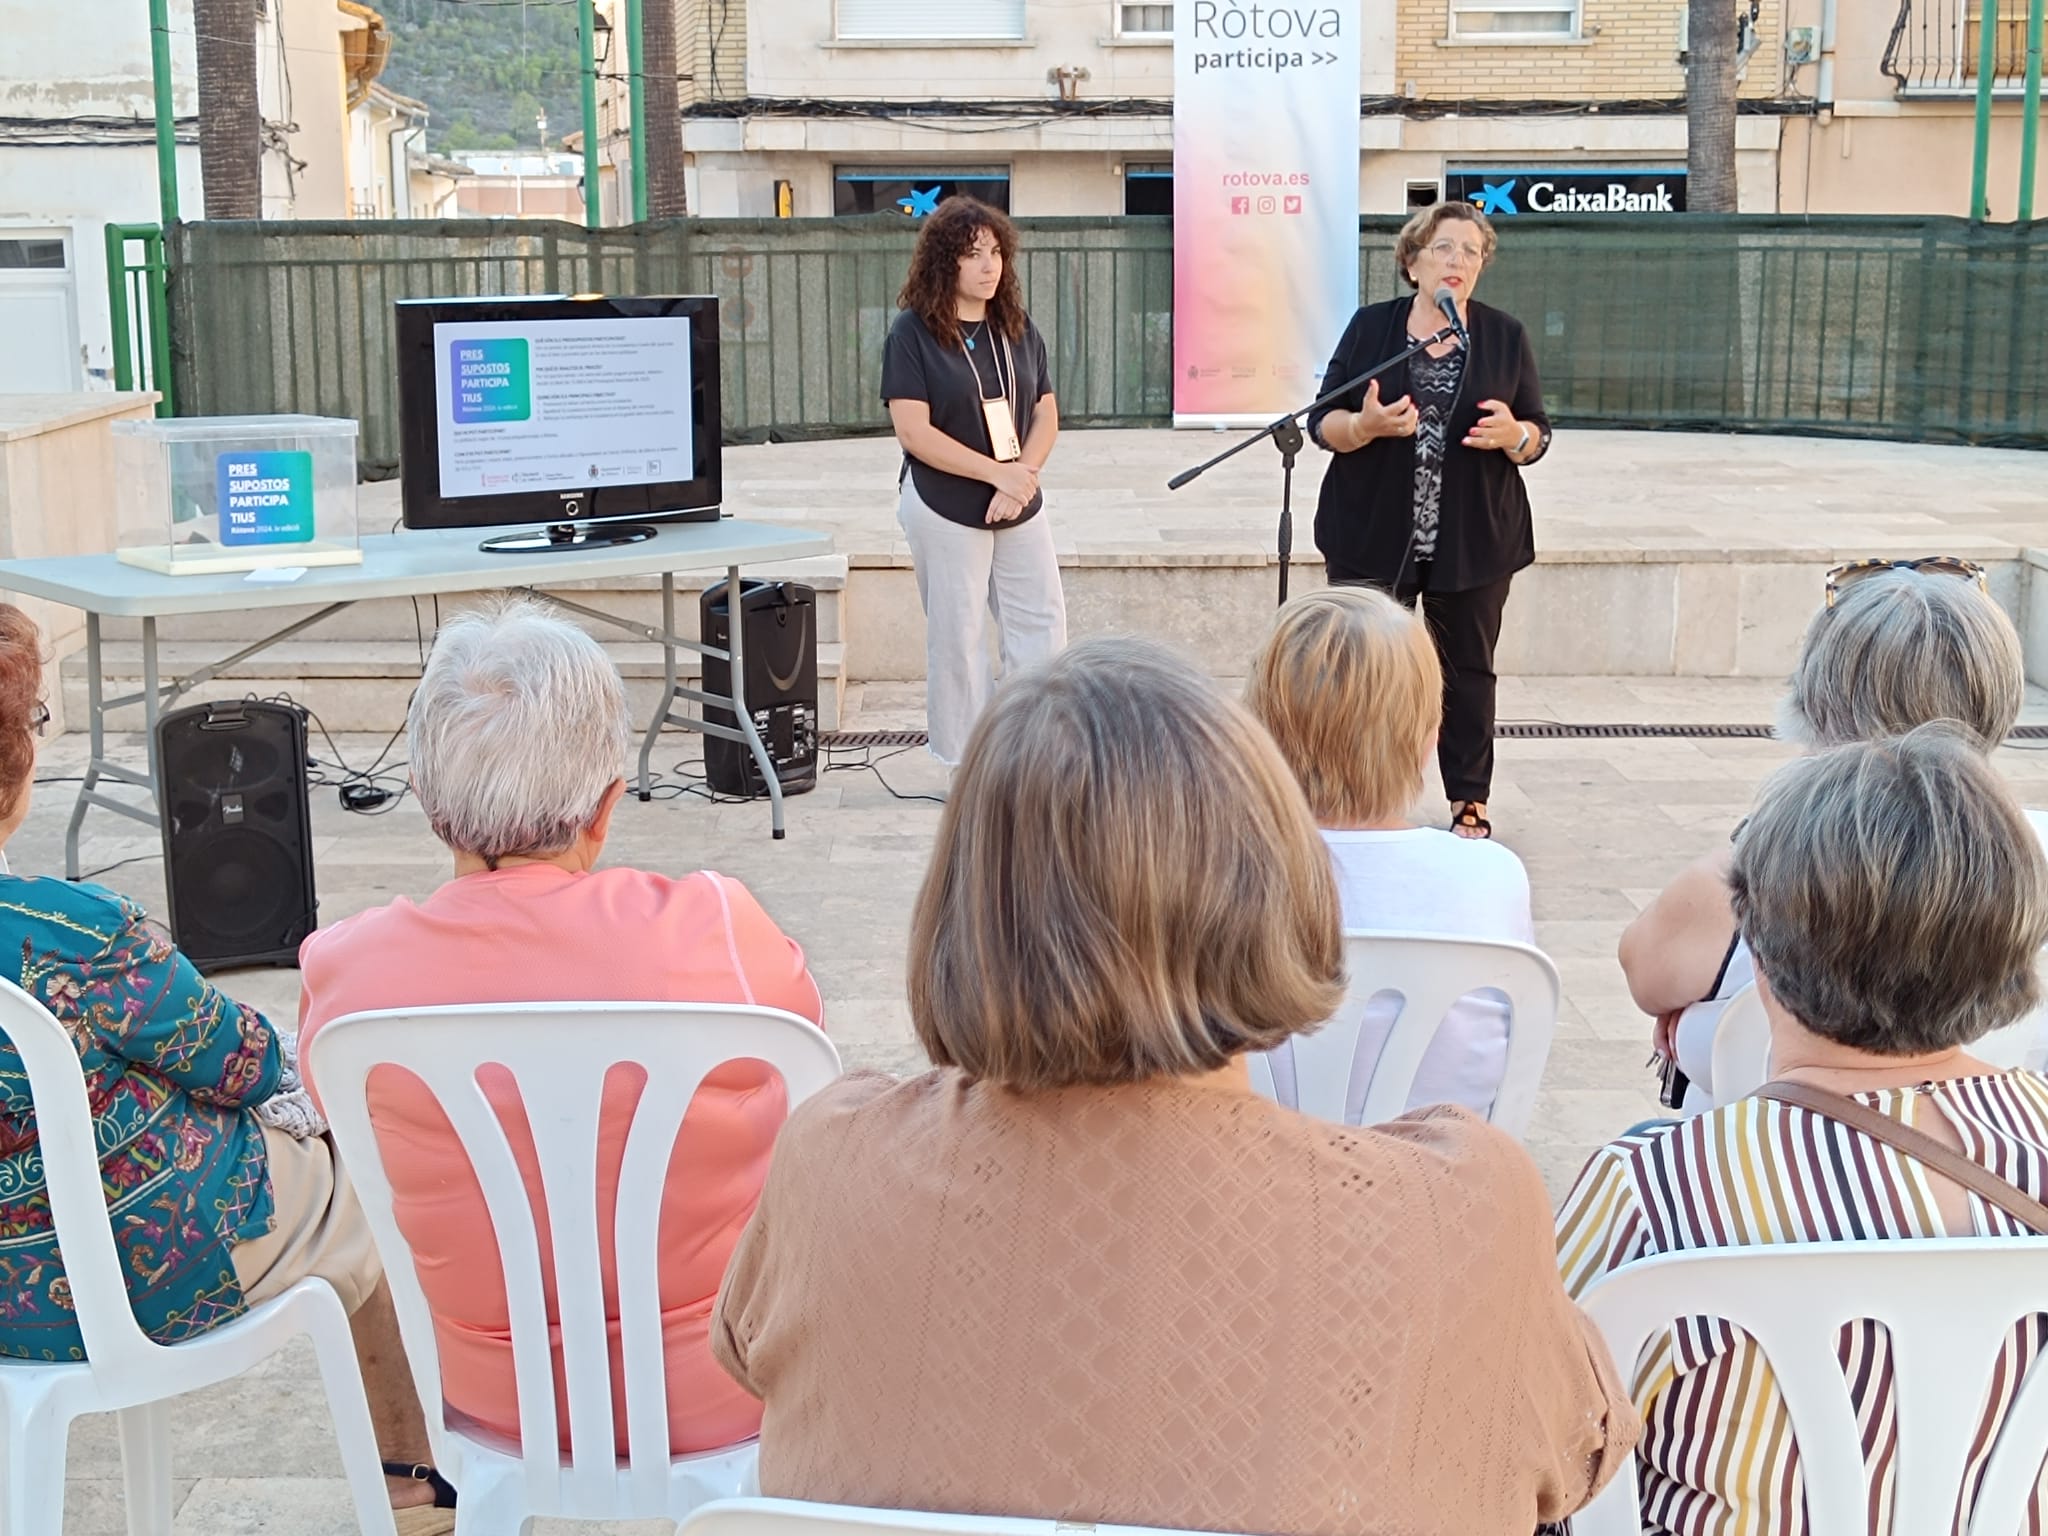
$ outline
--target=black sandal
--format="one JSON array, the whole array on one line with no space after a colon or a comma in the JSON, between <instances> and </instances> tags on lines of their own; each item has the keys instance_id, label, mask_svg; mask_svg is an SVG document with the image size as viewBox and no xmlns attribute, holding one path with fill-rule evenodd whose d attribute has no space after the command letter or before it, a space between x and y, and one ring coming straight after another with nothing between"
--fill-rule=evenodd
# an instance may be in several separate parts
<instances>
[{"instance_id":1,"label":"black sandal","mask_svg":"<svg viewBox=\"0 0 2048 1536\"><path fill-rule=\"evenodd\" d=\"M1473 835L1470 840L1490 840L1492 836L1491 821L1477 809L1486 802L1466 800L1453 802L1454 808L1450 829L1454 835L1464 835L1459 829L1468 829Z\"/></svg>"},{"instance_id":2,"label":"black sandal","mask_svg":"<svg viewBox=\"0 0 2048 1536\"><path fill-rule=\"evenodd\" d=\"M435 1496L432 1508L447 1509L456 1508L458 1491L434 1467L424 1464L382 1461L382 1470L389 1477L425 1482L431 1487Z\"/></svg>"}]
</instances>

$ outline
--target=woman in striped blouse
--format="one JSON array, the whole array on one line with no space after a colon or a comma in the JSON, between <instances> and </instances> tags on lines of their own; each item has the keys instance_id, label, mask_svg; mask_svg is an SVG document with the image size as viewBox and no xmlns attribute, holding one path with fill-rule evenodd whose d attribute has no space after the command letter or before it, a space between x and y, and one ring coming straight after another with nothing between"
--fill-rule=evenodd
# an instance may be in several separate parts
<instances>
[{"instance_id":1,"label":"woman in striped blouse","mask_svg":"<svg viewBox=\"0 0 2048 1536\"><path fill-rule=\"evenodd\" d=\"M1967 1053L1972 1043L2030 1009L2040 991L2033 960L2048 935L2048 863L2011 791L1966 733L1945 723L1795 761L1773 776L1735 845L1731 881L1737 922L1757 964L1777 1078L1834 1091L1931 1136L2039 1199L2048 1198L2048 1081L2030 1072L1993 1070ZM1625 1136L1595 1154L1558 1216L1559 1259L1568 1290L1576 1297L1613 1268L1661 1252L1783 1242L2025 1234L2013 1217L1842 1122L1780 1101L1748 1098L1680 1123ZM1803 1536L1806 1526L1795 1451L1771 1371L1745 1335L1719 1319L1690 1318L1666 1334L1638 1361L1632 1388L1645 1422L1640 1465L1644 1530L1681 1536ZM1896 1441L1887 1335L1867 1320L1846 1326L1839 1341L1871 1470L1873 1536L1935 1536L1889 1529ZM2048 1319L2036 1317L2013 1332L2002 1388L1983 1411L1968 1488L1973 1490L2017 1383L2048 1342ZM2037 1490L2030 1528L2041 1531L2044 1499Z\"/></svg>"}]
</instances>

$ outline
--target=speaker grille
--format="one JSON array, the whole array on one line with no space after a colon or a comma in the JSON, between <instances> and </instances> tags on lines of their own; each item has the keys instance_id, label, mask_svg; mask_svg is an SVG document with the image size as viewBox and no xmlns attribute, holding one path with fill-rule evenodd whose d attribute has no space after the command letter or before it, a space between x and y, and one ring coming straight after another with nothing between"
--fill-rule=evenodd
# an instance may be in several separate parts
<instances>
[{"instance_id":1,"label":"speaker grille","mask_svg":"<svg viewBox=\"0 0 2048 1536\"><path fill-rule=\"evenodd\" d=\"M197 706L166 715L158 724L166 873L173 938L200 969L242 964L294 964L299 943L315 924L316 902L310 858L310 821L305 778L305 719L293 706L246 702Z\"/></svg>"},{"instance_id":2,"label":"speaker grille","mask_svg":"<svg viewBox=\"0 0 2048 1536\"><path fill-rule=\"evenodd\" d=\"M171 864L172 875L204 918L205 928L217 938L241 945L268 948L287 936L299 915L278 897L292 890L296 873L293 859L273 836L244 828L228 828L204 840L196 840Z\"/></svg>"}]
</instances>

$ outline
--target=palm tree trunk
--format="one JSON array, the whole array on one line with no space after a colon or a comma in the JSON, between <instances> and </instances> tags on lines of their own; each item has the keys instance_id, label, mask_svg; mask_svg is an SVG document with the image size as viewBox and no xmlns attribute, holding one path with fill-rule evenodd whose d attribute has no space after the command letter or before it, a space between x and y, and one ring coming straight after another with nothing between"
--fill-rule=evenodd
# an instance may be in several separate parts
<instances>
[{"instance_id":1,"label":"palm tree trunk","mask_svg":"<svg viewBox=\"0 0 2048 1536\"><path fill-rule=\"evenodd\" d=\"M212 219L252 219L261 218L261 132L254 0L194 0L199 118L199 142L205 218Z\"/></svg>"},{"instance_id":2,"label":"palm tree trunk","mask_svg":"<svg viewBox=\"0 0 2048 1536\"><path fill-rule=\"evenodd\" d=\"M677 217L688 213L677 81L677 0L645 0L642 21L645 62L637 66L642 69L647 143L634 149L646 157L647 209L649 218Z\"/></svg>"},{"instance_id":3,"label":"palm tree trunk","mask_svg":"<svg viewBox=\"0 0 2048 1536\"><path fill-rule=\"evenodd\" d=\"M1731 213L1737 210L1735 163L1737 103L1737 16L1729 0L1688 0L1688 58L1687 81L1688 170L1687 207L1694 212Z\"/></svg>"}]
</instances>

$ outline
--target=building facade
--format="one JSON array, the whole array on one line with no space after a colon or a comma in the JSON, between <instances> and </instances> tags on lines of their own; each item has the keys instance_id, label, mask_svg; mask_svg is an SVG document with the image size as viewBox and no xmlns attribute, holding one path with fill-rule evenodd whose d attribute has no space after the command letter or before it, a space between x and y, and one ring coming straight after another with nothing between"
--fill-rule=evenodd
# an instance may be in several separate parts
<instances>
[{"instance_id":1,"label":"building facade","mask_svg":"<svg viewBox=\"0 0 2048 1536\"><path fill-rule=\"evenodd\" d=\"M1103 0L681 0L683 39L698 42L684 107L698 211L711 215L837 215L907 205L911 190L970 190L1023 214L1107 215L1171 210L1173 4ZM1550 177L1566 186L1660 185L1674 212L1683 207L1683 0L1361 0L1360 206L1370 213L1397 213L1485 177ZM1776 209L1782 112L1801 109L1788 99L1779 0L1760 0L1744 18L1743 116L1738 125L1738 181L1744 211Z\"/></svg>"},{"instance_id":2,"label":"building facade","mask_svg":"<svg viewBox=\"0 0 2048 1536\"><path fill-rule=\"evenodd\" d=\"M1835 0L1792 0L1792 55L1804 61L1793 73L1794 88L1815 102L1814 115L1787 121L1780 157L1780 206L1787 212L1838 213L1904 212L1967 215L1970 199L1981 6L1973 0L1888 0L1874 16ZM1988 187L1991 219L2012 220L2018 204L2026 0L2005 0L1997 17ZM2036 168L2035 211L2048 216L2048 162Z\"/></svg>"},{"instance_id":3,"label":"building facade","mask_svg":"<svg viewBox=\"0 0 2048 1536\"><path fill-rule=\"evenodd\" d=\"M0 393L111 388L113 367L104 235L108 224L154 224L160 217L149 12L138 0L0 0L0 215L0 327L11 343L0 351ZM353 211L349 110L368 93L389 49L379 13L352 0L269 0L253 10L263 136L263 215L273 218L344 218ZM171 85L181 212L195 219L204 207L197 138L198 97L191 0L170 0Z\"/></svg>"},{"instance_id":4,"label":"building facade","mask_svg":"<svg viewBox=\"0 0 2048 1536\"><path fill-rule=\"evenodd\" d=\"M912 207L912 192L968 190L1023 214L1111 215L1171 210L1172 0L676 0L693 212L714 216L823 216ZM1517 214L1596 207L1623 188L1637 209L1684 209L1686 0L1361 0L1360 200L1364 211L1388 215L1455 193L1514 182ZM1977 0L1730 0L1742 64L1736 159L1742 212L1967 212ZM2017 164L2023 5L2009 0L2000 23L2000 86L1991 177L2010 217Z\"/></svg>"}]
</instances>

